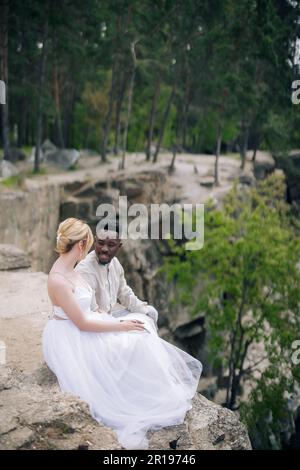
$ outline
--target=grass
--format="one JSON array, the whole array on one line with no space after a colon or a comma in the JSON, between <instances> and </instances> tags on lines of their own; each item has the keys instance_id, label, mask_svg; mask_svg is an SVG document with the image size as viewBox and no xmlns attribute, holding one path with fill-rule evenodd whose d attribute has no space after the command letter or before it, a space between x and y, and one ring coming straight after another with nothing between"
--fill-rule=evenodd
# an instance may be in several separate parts
<instances>
[{"instance_id":1,"label":"grass","mask_svg":"<svg viewBox=\"0 0 300 470\"><path fill-rule=\"evenodd\" d=\"M7 178L3 179L0 183L3 186L9 188L24 188L25 182L25 175L21 174L17 174Z\"/></svg>"},{"instance_id":2,"label":"grass","mask_svg":"<svg viewBox=\"0 0 300 470\"><path fill-rule=\"evenodd\" d=\"M41 167L39 171L38 172L34 172L34 170L19 173L19 174L15 175L5 178L0 181L0 186L7 188L14 189L26 189L26 177L30 177L31 178L36 176L43 175L47 174L47 170L46 167Z\"/></svg>"}]
</instances>

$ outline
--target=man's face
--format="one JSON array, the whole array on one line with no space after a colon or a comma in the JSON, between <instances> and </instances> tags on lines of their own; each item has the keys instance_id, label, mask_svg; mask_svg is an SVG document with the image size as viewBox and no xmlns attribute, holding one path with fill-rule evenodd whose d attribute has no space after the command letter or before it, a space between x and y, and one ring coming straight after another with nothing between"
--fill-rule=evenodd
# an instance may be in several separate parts
<instances>
[{"instance_id":1,"label":"man's face","mask_svg":"<svg viewBox=\"0 0 300 470\"><path fill-rule=\"evenodd\" d=\"M96 234L94 246L96 254L100 264L108 264L116 254L119 249L122 245L120 241L116 232L102 230Z\"/></svg>"}]
</instances>

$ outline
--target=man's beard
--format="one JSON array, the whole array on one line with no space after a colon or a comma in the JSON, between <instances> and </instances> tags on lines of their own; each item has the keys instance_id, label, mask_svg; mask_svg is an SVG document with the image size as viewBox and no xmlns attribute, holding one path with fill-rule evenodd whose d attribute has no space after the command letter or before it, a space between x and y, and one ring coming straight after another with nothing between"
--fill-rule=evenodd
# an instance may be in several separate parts
<instances>
[{"instance_id":1,"label":"man's beard","mask_svg":"<svg viewBox=\"0 0 300 470\"><path fill-rule=\"evenodd\" d=\"M101 258L97 257L98 259L98 263L102 265L105 265L110 263L111 259L112 258L107 259L109 260L103 261L99 259Z\"/></svg>"}]
</instances>

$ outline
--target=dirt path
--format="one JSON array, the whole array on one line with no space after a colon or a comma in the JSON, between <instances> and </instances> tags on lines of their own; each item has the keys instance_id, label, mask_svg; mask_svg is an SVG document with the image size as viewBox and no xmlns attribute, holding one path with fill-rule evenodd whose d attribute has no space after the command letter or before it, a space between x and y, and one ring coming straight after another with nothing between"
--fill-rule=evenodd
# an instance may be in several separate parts
<instances>
[{"instance_id":1,"label":"dirt path","mask_svg":"<svg viewBox=\"0 0 300 470\"><path fill-rule=\"evenodd\" d=\"M204 203L209 197L220 199L230 190L233 180L237 178L241 174L240 166L240 162L238 158L227 156L221 156L219 163L220 187L211 187L210 184L213 178L215 158L213 155L205 155L179 154L176 158L175 170L173 174L168 176L171 186L174 190L174 194L181 195L182 202L189 203ZM100 162L100 157L83 155L78 164L79 169L75 171L59 172L50 173L51 169L49 167L49 173L45 175L40 175L26 179L26 183L29 188L47 184L58 184L62 185L76 181L84 181L116 176L127 175L131 177L135 174L144 171L162 170L167 174L172 157L171 153L163 153L156 164L146 162L144 154L140 153L127 154L126 161L126 166L124 170L118 169L120 159L117 157L110 157L108 162L104 164ZM246 171L249 171L250 165L248 161Z\"/></svg>"}]
</instances>

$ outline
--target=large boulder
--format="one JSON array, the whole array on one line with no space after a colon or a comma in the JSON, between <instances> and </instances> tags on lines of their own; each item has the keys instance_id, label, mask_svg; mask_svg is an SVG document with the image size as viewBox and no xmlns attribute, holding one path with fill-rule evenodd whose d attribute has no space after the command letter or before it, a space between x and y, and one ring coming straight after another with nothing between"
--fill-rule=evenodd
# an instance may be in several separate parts
<instances>
[{"instance_id":1,"label":"large boulder","mask_svg":"<svg viewBox=\"0 0 300 470\"><path fill-rule=\"evenodd\" d=\"M47 139L42 143L41 148L41 150L45 153L57 150L57 149L56 145L52 143L49 139Z\"/></svg>"},{"instance_id":2,"label":"large boulder","mask_svg":"<svg viewBox=\"0 0 300 470\"><path fill-rule=\"evenodd\" d=\"M9 178L13 176L15 176L19 174L19 172L18 168L9 161L7 160L3 160L1 161L0 162L0 178Z\"/></svg>"},{"instance_id":3,"label":"large boulder","mask_svg":"<svg viewBox=\"0 0 300 470\"><path fill-rule=\"evenodd\" d=\"M42 143L40 151L40 161L52 165L58 166L63 168L68 169L76 164L80 156L80 152L75 149L61 149L55 146L51 141L47 139ZM34 161L35 153L35 147L33 147L30 159L31 163Z\"/></svg>"},{"instance_id":4,"label":"large boulder","mask_svg":"<svg viewBox=\"0 0 300 470\"><path fill-rule=\"evenodd\" d=\"M45 154L45 159L47 163L48 164L52 164L57 165L65 169L67 169L75 165L78 160L80 156L80 152L75 149L55 149L57 150L47 151Z\"/></svg>"},{"instance_id":5,"label":"large boulder","mask_svg":"<svg viewBox=\"0 0 300 470\"><path fill-rule=\"evenodd\" d=\"M44 364L35 370L23 373L5 366L0 366L0 450L15 449L77 449L81 446L93 450L107 450L122 449L113 430L103 425L98 424L91 416L87 404L74 396L62 393L59 389L54 376ZM187 413L185 421L182 425L168 427L148 432L149 448L153 450L167 450L171 448L173 442L177 441L177 450L250 450L251 446L246 429L240 422L233 412L214 404L202 396L198 394L194 397L192 409Z\"/></svg>"},{"instance_id":6,"label":"large boulder","mask_svg":"<svg viewBox=\"0 0 300 470\"><path fill-rule=\"evenodd\" d=\"M13 245L5 244L0 244L0 271L9 270L13 270L20 269L29 268L31 264L27 254L22 250Z\"/></svg>"},{"instance_id":7,"label":"large boulder","mask_svg":"<svg viewBox=\"0 0 300 470\"><path fill-rule=\"evenodd\" d=\"M46 367L42 367L31 373L23 374L4 366L0 366L0 450L13 449L41 449L45 450L58 449L71 450L84 446L94 449L115 449L119 447L115 434L111 429L100 425L91 418L87 404L73 396L61 393L54 377Z\"/></svg>"}]
</instances>

